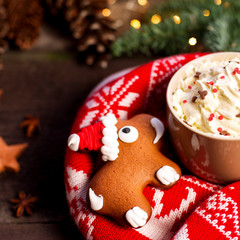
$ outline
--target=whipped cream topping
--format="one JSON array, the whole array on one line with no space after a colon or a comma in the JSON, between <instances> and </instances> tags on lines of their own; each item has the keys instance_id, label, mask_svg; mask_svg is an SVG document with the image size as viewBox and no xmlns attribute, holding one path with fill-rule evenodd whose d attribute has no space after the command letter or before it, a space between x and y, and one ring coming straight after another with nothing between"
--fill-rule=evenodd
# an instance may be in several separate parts
<instances>
[{"instance_id":1,"label":"whipped cream topping","mask_svg":"<svg viewBox=\"0 0 240 240\"><path fill-rule=\"evenodd\" d=\"M186 71L186 76L184 79L180 79L176 90L172 95L172 102L173 108L180 119L190 126L205 133L209 133L231 137L240 137L240 59L234 59L230 61L215 61L211 62L209 61L195 64L190 66Z\"/></svg>"}]
</instances>

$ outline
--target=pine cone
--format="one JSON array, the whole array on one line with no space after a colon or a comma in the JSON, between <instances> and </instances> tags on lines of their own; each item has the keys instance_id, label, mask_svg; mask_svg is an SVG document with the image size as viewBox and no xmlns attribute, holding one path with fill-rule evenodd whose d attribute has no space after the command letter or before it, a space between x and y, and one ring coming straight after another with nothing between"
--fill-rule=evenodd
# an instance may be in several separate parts
<instances>
[{"instance_id":1,"label":"pine cone","mask_svg":"<svg viewBox=\"0 0 240 240\"><path fill-rule=\"evenodd\" d=\"M37 39L39 35L42 21L43 13L43 9L40 3L40 0L5 0L6 7L8 15L9 28L8 37L9 39L14 41L17 46L21 49L30 49Z\"/></svg>"},{"instance_id":2,"label":"pine cone","mask_svg":"<svg viewBox=\"0 0 240 240\"><path fill-rule=\"evenodd\" d=\"M53 13L62 13L69 24L69 27L72 33L73 38L77 40L77 50L81 53L81 56L84 56L87 64L91 65L96 62L99 62L101 67L107 67L107 61L110 56L110 47L111 43L115 40L115 36L117 27L114 21L111 18L102 16L102 10L108 7L108 3L107 0L46 0L48 4L51 8Z\"/></svg>"},{"instance_id":3,"label":"pine cone","mask_svg":"<svg viewBox=\"0 0 240 240\"><path fill-rule=\"evenodd\" d=\"M1 55L5 52L8 47L8 43L5 39L8 33L9 29L9 25L7 19L7 11L4 0L0 0L0 55ZM0 70L3 67L1 61L0 63Z\"/></svg>"}]
</instances>

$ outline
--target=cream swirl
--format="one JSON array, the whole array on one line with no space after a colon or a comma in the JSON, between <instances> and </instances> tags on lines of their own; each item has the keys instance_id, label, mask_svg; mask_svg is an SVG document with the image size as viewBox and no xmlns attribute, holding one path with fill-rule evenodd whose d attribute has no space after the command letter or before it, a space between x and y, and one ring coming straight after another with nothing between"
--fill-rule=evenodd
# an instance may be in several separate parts
<instances>
[{"instance_id":1,"label":"cream swirl","mask_svg":"<svg viewBox=\"0 0 240 240\"><path fill-rule=\"evenodd\" d=\"M186 78L180 80L177 89L172 96L173 107L180 119L181 119L194 128L203 132L227 136L236 137L240 137L240 59L234 59L230 61L226 61L202 62L191 66L186 72Z\"/></svg>"}]
</instances>

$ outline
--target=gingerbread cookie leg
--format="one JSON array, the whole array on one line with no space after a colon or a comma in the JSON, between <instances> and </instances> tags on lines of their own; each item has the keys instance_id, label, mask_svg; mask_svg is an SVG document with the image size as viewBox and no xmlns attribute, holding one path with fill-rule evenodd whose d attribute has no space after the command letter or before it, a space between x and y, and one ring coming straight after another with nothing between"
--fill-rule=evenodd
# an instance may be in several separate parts
<instances>
[{"instance_id":1,"label":"gingerbread cookie leg","mask_svg":"<svg viewBox=\"0 0 240 240\"><path fill-rule=\"evenodd\" d=\"M150 204L142 193L141 189L136 189L132 187L130 188L125 187L116 189L116 186L109 184L110 187L109 192L102 188L94 185L89 188L88 195L91 209L97 212L97 213L107 215L112 217L120 223L124 224L128 224L133 227L136 228L144 226L151 215L152 210ZM129 193L128 197L124 196L124 192L125 194ZM118 184L121 185L121 182Z\"/></svg>"},{"instance_id":2,"label":"gingerbread cookie leg","mask_svg":"<svg viewBox=\"0 0 240 240\"><path fill-rule=\"evenodd\" d=\"M145 225L151 213L151 210L149 214L149 206L147 207L148 209L143 210L142 208L136 205L136 206L130 209L125 212L123 211L121 215L124 216L125 216L126 221L133 227L136 228L140 227ZM101 213L101 209L103 208L103 203L104 201L107 205L106 200L102 195L96 195L93 189L89 188L89 195L90 205L92 209L93 210L98 212L99 210ZM105 214L110 215L113 213L111 211L108 213L105 212ZM121 218L120 222L124 222L125 220ZM115 208L117 208L118 203L116 201L116 204Z\"/></svg>"},{"instance_id":3,"label":"gingerbread cookie leg","mask_svg":"<svg viewBox=\"0 0 240 240\"><path fill-rule=\"evenodd\" d=\"M135 228L141 227L145 225L147 221L148 217L148 215L144 210L137 206L134 207L126 212L126 216L125 214L126 219L131 226Z\"/></svg>"}]
</instances>

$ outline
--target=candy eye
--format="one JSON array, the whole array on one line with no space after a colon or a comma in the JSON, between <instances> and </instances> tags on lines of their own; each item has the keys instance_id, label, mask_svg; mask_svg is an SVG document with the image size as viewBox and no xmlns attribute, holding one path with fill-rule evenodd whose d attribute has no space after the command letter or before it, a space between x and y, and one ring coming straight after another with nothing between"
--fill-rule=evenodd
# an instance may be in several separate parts
<instances>
[{"instance_id":1,"label":"candy eye","mask_svg":"<svg viewBox=\"0 0 240 240\"><path fill-rule=\"evenodd\" d=\"M136 141L138 137L138 131L135 127L129 126L125 126L121 128L118 133L119 139L123 142L127 143L131 143Z\"/></svg>"}]
</instances>

